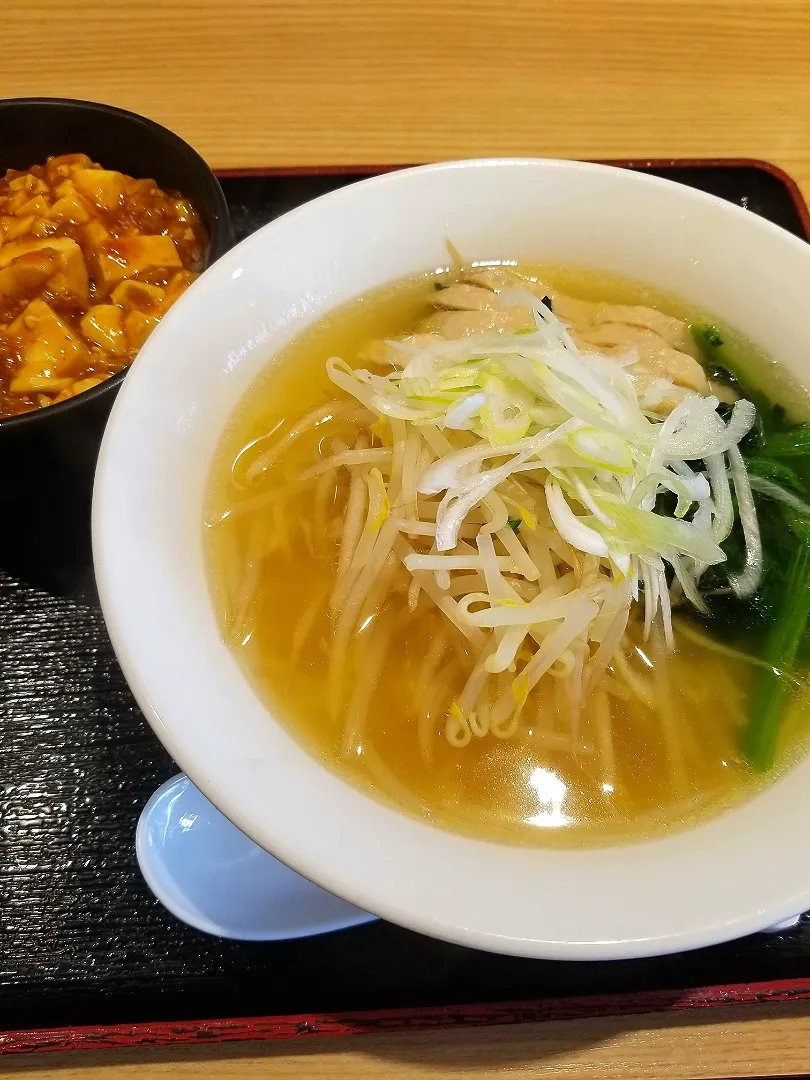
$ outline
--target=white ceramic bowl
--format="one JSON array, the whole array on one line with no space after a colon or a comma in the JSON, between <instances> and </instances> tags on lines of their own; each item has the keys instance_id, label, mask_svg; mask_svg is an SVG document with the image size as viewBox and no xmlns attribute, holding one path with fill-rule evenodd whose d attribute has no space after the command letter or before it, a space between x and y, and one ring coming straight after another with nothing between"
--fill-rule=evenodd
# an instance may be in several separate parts
<instances>
[{"instance_id":1,"label":"white ceramic bowl","mask_svg":"<svg viewBox=\"0 0 810 1080\"><path fill-rule=\"evenodd\" d=\"M421 932L475 947L536 957L605 959L656 954L710 944L758 930L810 907L810 758L748 804L701 826L660 839L600 850L549 851L473 841L425 825L370 799L325 769L279 725L254 693L219 635L209 596L203 560L203 498L214 449L237 402L283 344L328 310L376 285L446 263L446 236L468 257L558 261L621 272L671 291L722 317L761 344L797 375L810 377L810 246L750 213L671 182L597 165L545 160L485 160L433 166L385 175L331 193L282 217L246 240L209 269L163 320L132 367L112 413L98 465L93 524L97 579L111 638L131 688L160 739L197 785L238 827L293 868L358 906Z\"/></svg>"}]
</instances>

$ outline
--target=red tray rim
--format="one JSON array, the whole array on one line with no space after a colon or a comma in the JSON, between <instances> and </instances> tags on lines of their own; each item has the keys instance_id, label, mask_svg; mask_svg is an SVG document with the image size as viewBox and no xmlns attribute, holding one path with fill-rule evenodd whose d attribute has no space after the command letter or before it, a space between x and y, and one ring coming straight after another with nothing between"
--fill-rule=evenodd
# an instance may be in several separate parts
<instances>
[{"instance_id":1,"label":"red tray rim","mask_svg":"<svg viewBox=\"0 0 810 1080\"><path fill-rule=\"evenodd\" d=\"M543 1022L547 1021L676 1012L685 1010L763 1004L810 999L810 978L724 985L677 990L657 990L634 993L550 998L537 1000L310 1014L42 1028L0 1032L0 1055L77 1050L88 1051L249 1041L275 1041L305 1038ZM599 163L634 169L673 167L692 168L731 167L757 168L777 178L789 192L806 236L810 240L810 210L795 180L779 166L754 158L651 158L606 160ZM233 169L215 170L219 177L346 175L374 175L408 166L392 165L354 165Z\"/></svg>"},{"instance_id":2,"label":"red tray rim","mask_svg":"<svg viewBox=\"0 0 810 1080\"><path fill-rule=\"evenodd\" d=\"M724 985L682 990L657 990L638 993L551 998L538 1000L395 1009L202 1020L148 1022L144 1023L20 1030L0 1033L0 1056L35 1052L88 1051L195 1045L243 1041L269 1042L392 1032L439 1030L664 1013L810 1000L810 979Z\"/></svg>"}]
</instances>

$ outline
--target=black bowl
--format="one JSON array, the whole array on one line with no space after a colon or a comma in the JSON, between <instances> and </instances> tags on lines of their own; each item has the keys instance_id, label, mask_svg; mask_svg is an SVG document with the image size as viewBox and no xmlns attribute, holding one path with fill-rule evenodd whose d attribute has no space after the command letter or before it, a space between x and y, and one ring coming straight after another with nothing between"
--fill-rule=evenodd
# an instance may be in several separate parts
<instances>
[{"instance_id":1,"label":"black bowl","mask_svg":"<svg viewBox=\"0 0 810 1080\"><path fill-rule=\"evenodd\" d=\"M89 560L89 513L93 474L101 435L117 392L126 374L126 370L70 400L0 421L0 495L5 525L0 534L0 568L61 593L75 593L77 576L84 577ZM227 204L219 183L201 156L186 142L159 124L133 113L102 104L65 99L0 99L0 177L10 168L24 170L55 155L82 152L105 167L138 178L153 178L163 190L177 191L191 200L201 217L209 242L205 265L210 265L233 244ZM57 564L76 568L56 572Z\"/></svg>"}]
</instances>

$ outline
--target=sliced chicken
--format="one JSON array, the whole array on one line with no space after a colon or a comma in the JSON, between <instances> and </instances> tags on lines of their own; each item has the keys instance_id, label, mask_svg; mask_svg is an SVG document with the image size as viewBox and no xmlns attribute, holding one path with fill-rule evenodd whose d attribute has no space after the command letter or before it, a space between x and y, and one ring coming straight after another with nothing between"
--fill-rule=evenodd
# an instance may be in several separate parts
<instances>
[{"instance_id":1,"label":"sliced chicken","mask_svg":"<svg viewBox=\"0 0 810 1080\"><path fill-rule=\"evenodd\" d=\"M505 267L484 267L462 272L461 280L466 283L481 287L496 293L505 288L514 287L519 276Z\"/></svg>"},{"instance_id":2,"label":"sliced chicken","mask_svg":"<svg viewBox=\"0 0 810 1080\"><path fill-rule=\"evenodd\" d=\"M534 319L530 308L515 307L503 308L496 294L506 288L525 287L535 290L539 287L506 268L493 268L483 268L464 274L462 281L438 291L433 299L433 305L442 310L422 321L419 328L432 332L437 332L447 339L493 333L513 333L519 330L530 329L534 326Z\"/></svg>"},{"instance_id":3,"label":"sliced chicken","mask_svg":"<svg viewBox=\"0 0 810 1080\"><path fill-rule=\"evenodd\" d=\"M490 290L467 283L458 283L437 291L433 301L434 306L442 309L470 311L475 310L500 310L501 306L496 294Z\"/></svg>"},{"instance_id":4,"label":"sliced chicken","mask_svg":"<svg viewBox=\"0 0 810 1080\"><path fill-rule=\"evenodd\" d=\"M694 391L675 385L668 380L655 377L642 369L641 365L636 365L634 369L629 369L632 376L640 404L645 411L663 416L667 415L686 398L694 394Z\"/></svg>"},{"instance_id":5,"label":"sliced chicken","mask_svg":"<svg viewBox=\"0 0 810 1080\"><path fill-rule=\"evenodd\" d=\"M378 339L369 343L357 356L361 364L400 369L404 367L408 359L408 354L394 346L389 340ZM414 348L425 348L446 340L443 335L436 333L414 333L401 336L397 341Z\"/></svg>"},{"instance_id":6,"label":"sliced chicken","mask_svg":"<svg viewBox=\"0 0 810 1080\"><path fill-rule=\"evenodd\" d=\"M505 267L481 268L463 275L464 284L497 293L508 288L523 287L540 298L551 297L555 313L561 318L571 323L574 329L582 330L610 323L621 323L654 331L673 348L696 358L700 355L686 322L643 305L627 305L590 302L559 293L543 282L531 280ZM485 296L465 290L452 296L455 302L439 302L442 307L469 308L482 308L490 306ZM474 299L474 302L463 303L465 298Z\"/></svg>"},{"instance_id":7,"label":"sliced chicken","mask_svg":"<svg viewBox=\"0 0 810 1080\"><path fill-rule=\"evenodd\" d=\"M482 267L463 273L461 280L466 283L486 289L492 292L497 293L506 289L524 288L541 298L547 295L551 295L552 290L542 282L530 279L507 267Z\"/></svg>"},{"instance_id":8,"label":"sliced chicken","mask_svg":"<svg viewBox=\"0 0 810 1080\"><path fill-rule=\"evenodd\" d=\"M431 298L435 311L419 324L418 332L401 339L415 345L427 345L443 340L497 333L512 333L534 327L534 317L529 307L502 307L498 295L506 289L522 288L540 299L549 297L554 313L569 326L574 340L582 351L622 357L635 353L639 359L626 367L634 379L644 408L665 415L690 393L714 394L731 404L737 397L728 387L711 385L698 359L700 353L686 322L646 306L593 302L561 294L542 281L533 280L506 266L476 268L462 273L459 280L440 290ZM385 342L378 342L362 356L365 361L402 367L402 357Z\"/></svg>"},{"instance_id":9,"label":"sliced chicken","mask_svg":"<svg viewBox=\"0 0 810 1080\"><path fill-rule=\"evenodd\" d=\"M447 340L491 333L514 333L519 330L530 329L535 325L530 309L512 308L497 308L493 310L472 310L438 311L424 319L420 324L420 330L439 334Z\"/></svg>"},{"instance_id":10,"label":"sliced chicken","mask_svg":"<svg viewBox=\"0 0 810 1080\"><path fill-rule=\"evenodd\" d=\"M673 348L697 359L700 355L698 347L692 336L688 324L683 320L662 313L652 308L640 305L624 305L606 304L601 306L599 317L599 326L608 323L621 323L650 330L656 333Z\"/></svg>"},{"instance_id":11,"label":"sliced chicken","mask_svg":"<svg viewBox=\"0 0 810 1080\"><path fill-rule=\"evenodd\" d=\"M477 267L473 270L465 271L461 274L461 281L484 288L488 288L490 293L501 293L504 288L527 288L529 292L545 296L550 291L541 282L533 281L510 267ZM544 288L545 292L541 294L537 291Z\"/></svg>"},{"instance_id":12,"label":"sliced chicken","mask_svg":"<svg viewBox=\"0 0 810 1080\"><path fill-rule=\"evenodd\" d=\"M638 365L657 377L669 379L676 384L703 394L709 393L708 380L702 367L693 357L670 346L664 338L654 331L639 326L622 323L606 323L584 331L574 330L574 337L585 345L594 345L605 351L626 352L635 349L639 357Z\"/></svg>"},{"instance_id":13,"label":"sliced chicken","mask_svg":"<svg viewBox=\"0 0 810 1080\"><path fill-rule=\"evenodd\" d=\"M732 405L739 399L739 396L732 387L726 384L709 380L709 390L711 394L718 398L718 400L727 404Z\"/></svg>"},{"instance_id":14,"label":"sliced chicken","mask_svg":"<svg viewBox=\"0 0 810 1080\"><path fill-rule=\"evenodd\" d=\"M610 324L620 324L653 332L672 348L696 358L700 355L687 324L683 320L663 314L651 308L640 305L624 305L589 302L557 294L554 299L554 311L562 319L570 323L575 330L584 332Z\"/></svg>"}]
</instances>

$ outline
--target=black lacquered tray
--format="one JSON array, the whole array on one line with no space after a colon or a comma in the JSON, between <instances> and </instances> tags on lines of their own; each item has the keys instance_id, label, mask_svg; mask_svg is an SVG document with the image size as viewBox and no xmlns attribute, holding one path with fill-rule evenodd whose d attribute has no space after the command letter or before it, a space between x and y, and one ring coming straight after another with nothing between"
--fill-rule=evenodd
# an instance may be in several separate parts
<instances>
[{"instance_id":1,"label":"black lacquered tray","mask_svg":"<svg viewBox=\"0 0 810 1080\"><path fill-rule=\"evenodd\" d=\"M94 596L85 507L77 507L71 519L47 511L48 490L42 490L41 535L21 536L9 517L4 521L0 549L0 1050L211 1038L261 1038L400 1025L492 1022L738 1001L810 994L810 920L780 934L758 935L724 946L661 959L588 964L530 961L484 954L434 941L381 922L327 936L285 943L251 944L217 940L181 925L152 898L137 870L132 841L138 814L155 787L178 771L141 717L114 659ZM625 165L675 179L729 199L807 238L810 218L795 186L785 174L756 162L632 162ZM291 207L378 169L223 175L238 240Z\"/></svg>"}]
</instances>

